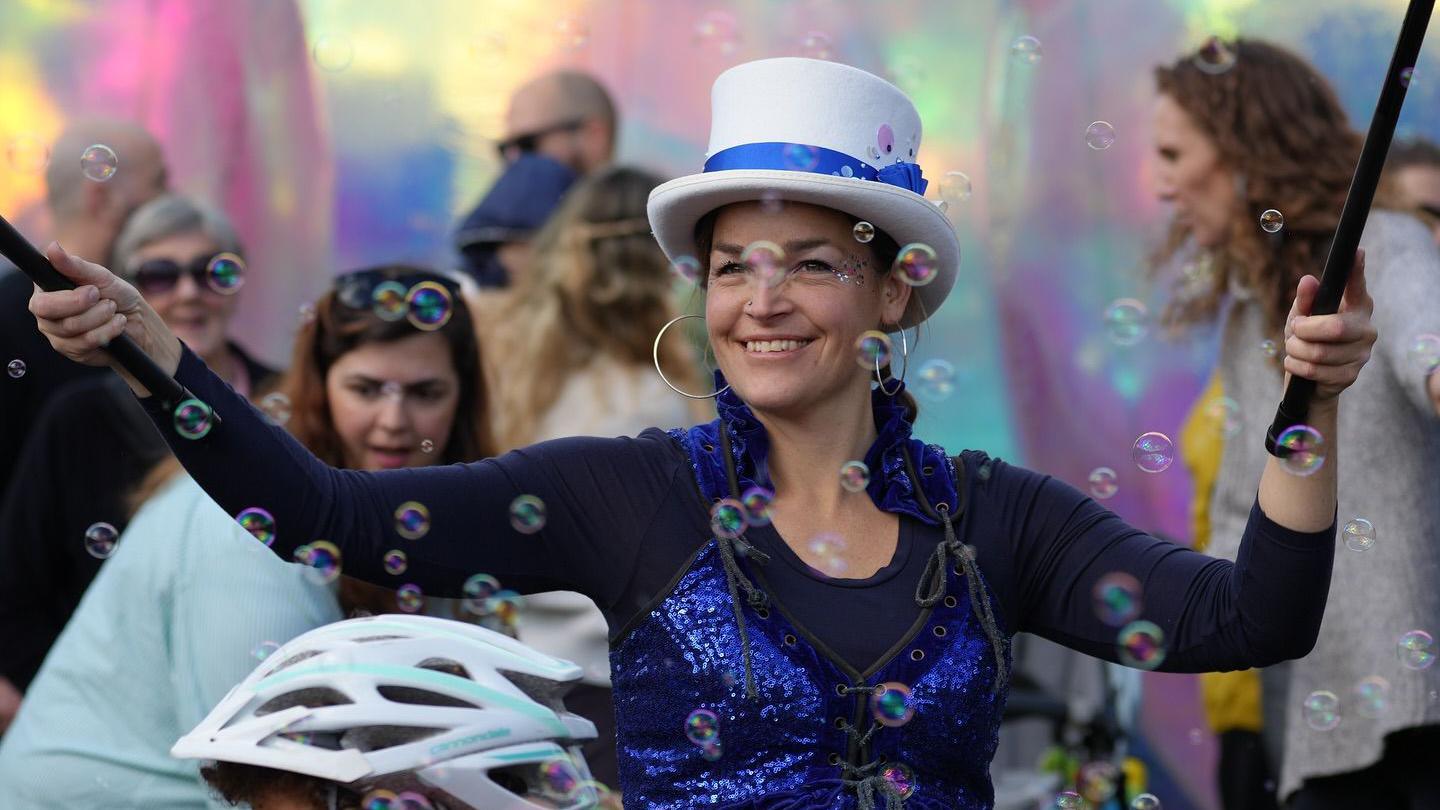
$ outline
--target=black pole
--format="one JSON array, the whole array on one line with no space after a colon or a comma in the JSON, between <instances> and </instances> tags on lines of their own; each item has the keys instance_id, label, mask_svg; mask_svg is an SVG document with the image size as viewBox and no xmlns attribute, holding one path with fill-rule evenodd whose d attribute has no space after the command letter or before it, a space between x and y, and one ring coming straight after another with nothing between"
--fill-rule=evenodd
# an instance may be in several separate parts
<instances>
[{"instance_id":1,"label":"black pole","mask_svg":"<svg viewBox=\"0 0 1440 810\"><path fill-rule=\"evenodd\" d=\"M172 408L192 395L164 371L127 335L123 334L110 342L106 349L117 362L168 408ZM24 238L10 223L0 216L0 254L6 257L38 286L47 291L74 289L76 285L57 271L45 256ZM213 413L210 418L212 424L218 424L219 416Z\"/></svg>"},{"instance_id":2,"label":"black pole","mask_svg":"<svg viewBox=\"0 0 1440 810\"><path fill-rule=\"evenodd\" d=\"M1402 23L1397 42L1323 270L1312 313L1318 315L1335 314L1341 302L1400 114L1410 77L1408 72L1414 70L1435 0L1411 0ZM1305 422L1315 389L1314 380L1292 376L1266 436L1266 450L1281 458L1289 456L1289 449L1278 445L1277 439L1285 430Z\"/></svg>"}]
</instances>

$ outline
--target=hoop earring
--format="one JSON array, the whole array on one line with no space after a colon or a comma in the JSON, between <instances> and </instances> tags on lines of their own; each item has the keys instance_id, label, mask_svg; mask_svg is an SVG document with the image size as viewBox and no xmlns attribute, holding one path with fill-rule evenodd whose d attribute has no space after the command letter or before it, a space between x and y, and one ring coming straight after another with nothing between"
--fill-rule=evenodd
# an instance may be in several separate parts
<instances>
[{"instance_id":1,"label":"hoop earring","mask_svg":"<svg viewBox=\"0 0 1440 810\"><path fill-rule=\"evenodd\" d=\"M676 317L665 324L658 332L652 348L652 357L655 369L660 378L672 391L687 398L699 400L715 398L729 390L731 386L727 384L723 388L709 395L696 395L683 391L670 382L661 369L658 355L661 338L669 328L680 321L690 318L698 318L703 320L703 315L688 314Z\"/></svg>"},{"instance_id":2,"label":"hoop earring","mask_svg":"<svg viewBox=\"0 0 1440 810\"><path fill-rule=\"evenodd\" d=\"M898 380L899 385L895 386L894 392L885 388L885 382L882 378L882 372L878 356L875 359L875 379L881 391L887 396L895 396L901 389L908 371L908 341L905 334L905 329L901 328L899 332L902 343L902 372ZM916 326L918 340L918 325L917 328ZM896 379L892 375L891 379Z\"/></svg>"}]
</instances>

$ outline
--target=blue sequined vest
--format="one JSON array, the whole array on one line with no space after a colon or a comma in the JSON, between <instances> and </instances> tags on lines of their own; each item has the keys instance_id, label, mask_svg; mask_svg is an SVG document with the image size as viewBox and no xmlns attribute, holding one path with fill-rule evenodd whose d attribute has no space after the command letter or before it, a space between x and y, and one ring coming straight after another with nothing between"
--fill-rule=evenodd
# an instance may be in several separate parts
<instances>
[{"instance_id":1,"label":"blue sequined vest","mask_svg":"<svg viewBox=\"0 0 1440 810\"><path fill-rule=\"evenodd\" d=\"M611 649L622 792L627 806L651 808L711 807L781 809L896 807L982 809L994 804L989 772L1006 695L1004 683L1010 662L1008 634L986 635L971 598L989 608L990 596L973 565L937 554L943 565L932 577L933 602L877 668L854 679L785 611L783 594L742 601L726 566L761 592L767 591L763 566L714 538L697 551L672 585ZM875 472L869 493L883 509L935 518L927 502L960 504L954 465L938 448L910 440L908 420L897 418L888 397L875 402L880 437L867 460ZM702 496L709 502L764 477L764 434L742 403L722 396L719 421L672 433L690 455ZM687 718L697 710L714 714L700 716L703 746L686 737ZM886 682L908 686L909 696L875 690ZM920 460L927 475L919 476L905 454ZM904 709L909 720L895 725L895 709ZM892 713L876 712L876 701L887 701ZM747 682L752 671L755 694L747 697Z\"/></svg>"}]
</instances>

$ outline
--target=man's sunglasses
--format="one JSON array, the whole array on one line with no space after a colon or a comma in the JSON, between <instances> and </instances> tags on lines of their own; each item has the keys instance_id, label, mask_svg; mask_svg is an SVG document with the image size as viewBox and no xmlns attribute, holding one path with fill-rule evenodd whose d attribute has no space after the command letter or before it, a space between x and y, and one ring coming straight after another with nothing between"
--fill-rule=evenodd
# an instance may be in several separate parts
<instances>
[{"instance_id":1,"label":"man's sunglasses","mask_svg":"<svg viewBox=\"0 0 1440 810\"><path fill-rule=\"evenodd\" d=\"M188 273L198 288L210 290L221 295L232 295L243 285L246 267L244 261L235 253L222 252L214 254L199 256L184 267L174 260L162 258L149 259L133 263L128 274L143 295L165 294L175 289L182 274Z\"/></svg>"},{"instance_id":2,"label":"man's sunglasses","mask_svg":"<svg viewBox=\"0 0 1440 810\"><path fill-rule=\"evenodd\" d=\"M523 155L532 153L536 151L540 139L552 134L563 132L576 132L584 126L586 120L576 119L559 123L540 130L504 140L497 143L497 149L502 160L507 161L512 161Z\"/></svg>"}]
</instances>

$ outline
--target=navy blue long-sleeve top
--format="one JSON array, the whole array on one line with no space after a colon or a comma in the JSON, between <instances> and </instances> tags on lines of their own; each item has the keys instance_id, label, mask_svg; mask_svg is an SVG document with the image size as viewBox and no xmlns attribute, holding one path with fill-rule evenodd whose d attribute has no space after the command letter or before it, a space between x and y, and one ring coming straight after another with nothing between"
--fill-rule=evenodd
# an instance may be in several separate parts
<instances>
[{"instance_id":1,"label":"navy blue long-sleeve top","mask_svg":"<svg viewBox=\"0 0 1440 810\"><path fill-rule=\"evenodd\" d=\"M177 436L170 413L151 400L146 407L189 472L231 514L257 506L275 516L274 551L287 560L299 545L325 539L341 548L344 574L391 587L414 582L428 595L459 597L466 579L481 572L522 593L567 589L587 594L604 611L615 641L669 589L699 546L711 541L710 503L701 496L690 458L677 438L654 429L633 438L573 438L550 441L473 463L375 472L335 469L323 463L224 384L186 348L176 378L224 419L199 441ZM973 547L1007 634L1028 631L1105 660L1118 661L1117 630L1097 614L1092 593L1101 576L1125 572L1142 584L1143 616L1165 631L1167 651L1159 670L1189 672L1262 666L1307 654L1318 632L1330 579L1336 531L1297 533L1269 520L1255 504L1235 563L1214 559L1143 533L1066 483L971 451L960 455L967 506L955 528L961 541ZM866 579L832 579L805 566L770 525L747 533L748 540L771 555L765 579L810 631L856 669L865 669L904 635L919 613L913 597L927 558L943 537L940 528L902 515L898 546L891 563ZM510 505L520 494L538 497L545 507L544 529L528 535L511 526ZM428 509L430 529L419 539L405 540L396 529L396 508L414 500ZM410 564L401 578L386 572L382 559L389 549L405 550Z\"/></svg>"}]
</instances>

